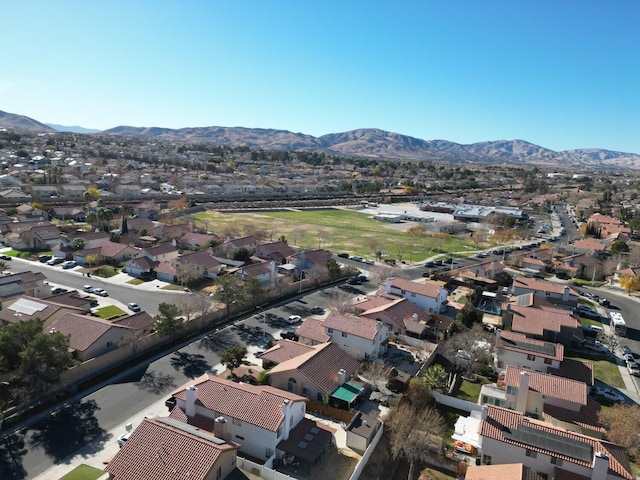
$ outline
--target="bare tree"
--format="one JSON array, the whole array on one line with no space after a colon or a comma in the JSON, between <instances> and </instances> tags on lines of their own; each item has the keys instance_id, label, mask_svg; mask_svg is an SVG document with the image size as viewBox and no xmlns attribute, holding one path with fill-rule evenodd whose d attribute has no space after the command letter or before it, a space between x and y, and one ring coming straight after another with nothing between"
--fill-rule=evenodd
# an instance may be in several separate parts
<instances>
[{"instance_id":1,"label":"bare tree","mask_svg":"<svg viewBox=\"0 0 640 480\"><path fill-rule=\"evenodd\" d=\"M344 315L354 312L353 300L351 296L341 291L340 291L332 295L329 304L329 310L333 311L339 314Z\"/></svg>"},{"instance_id":2,"label":"bare tree","mask_svg":"<svg viewBox=\"0 0 640 480\"><path fill-rule=\"evenodd\" d=\"M303 237L306 235L306 230L298 225L295 225L293 229L292 229L290 233L290 237L292 238L294 245L298 245L298 241Z\"/></svg>"},{"instance_id":3,"label":"bare tree","mask_svg":"<svg viewBox=\"0 0 640 480\"><path fill-rule=\"evenodd\" d=\"M475 373L480 365L485 362L489 362L495 341L495 335L486 332L481 324L477 323L470 328L466 328L448 339L445 343L445 350L449 356L455 359L456 363L467 371L467 375L471 376Z\"/></svg>"},{"instance_id":4,"label":"bare tree","mask_svg":"<svg viewBox=\"0 0 640 480\"><path fill-rule=\"evenodd\" d=\"M374 361L370 361L363 364L361 375L366 381L379 388L382 386L386 385L387 380L391 367L382 360L378 359Z\"/></svg>"},{"instance_id":5,"label":"bare tree","mask_svg":"<svg viewBox=\"0 0 640 480\"><path fill-rule=\"evenodd\" d=\"M436 410L430 407L422 409L416 409L411 403L406 402L393 409L389 414L387 424L391 432L390 445L392 456L396 458L404 457L410 464L407 480L413 480L415 473L415 465L423 456L425 451L432 450L440 451L442 444L442 436L444 432L444 423L442 418Z\"/></svg>"},{"instance_id":6,"label":"bare tree","mask_svg":"<svg viewBox=\"0 0 640 480\"><path fill-rule=\"evenodd\" d=\"M187 322L199 315L204 316L209 312L213 305L213 301L208 296L197 293L190 293L178 296L175 302L176 305Z\"/></svg>"}]
</instances>

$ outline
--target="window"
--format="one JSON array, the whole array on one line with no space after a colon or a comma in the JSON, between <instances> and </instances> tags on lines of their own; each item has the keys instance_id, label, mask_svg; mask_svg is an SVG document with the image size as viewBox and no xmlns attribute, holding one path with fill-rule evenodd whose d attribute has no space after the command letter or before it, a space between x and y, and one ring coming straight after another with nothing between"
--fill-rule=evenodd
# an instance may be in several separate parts
<instances>
[{"instance_id":1,"label":"window","mask_svg":"<svg viewBox=\"0 0 640 480\"><path fill-rule=\"evenodd\" d=\"M535 355L529 354L527 356L527 360L530 361L535 361Z\"/></svg>"},{"instance_id":2,"label":"window","mask_svg":"<svg viewBox=\"0 0 640 480\"><path fill-rule=\"evenodd\" d=\"M537 458L537 452L529 449L526 449L526 456L532 458Z\"/></svg>"},{"instance_id":3,"label":"window","mask_svg":"<svg viewBox=\"0 0 640 480\"><path fill-rule=\"evenodd\" d=\"M509 395L516 395L517 393L517 388L514 386L507 386L506 393Z\"/></svg>"},{"instance_id":4,"label":"window","mask_svg":"<svg viewBox=\"0 0 640 480\"><path fill-rule=\"evenodd\" d=\"M491 465L492 457L489 455L483 455L482 462L483 464L487 465Z\"/></svg>"},{"instance_id":5,"label":"window","mask_svg":"<svg viewBox=\"0 0 640 480\"><path fill-rule=\"evenodd\" d=\"M244 437L239 435L235 435L236 438L244 441L245 439Z\"/></svg>"},{"instance_id":6,"label":"window","mask_svg":"<svg viewBox=\"0 0 640 480\"><path fill-rule=\"evenodd\" d=\"M239 420L235 418L233 418L232 421L233 425L237 425L238 426L242 425L242 422Z\"/></svg>"},{"instance_id":7,"label":"window","mask_svg":"<svg viewBox=\"0 0 640 480\"><path fill-rule=\"evenodd\" d=\"M274 452L271 448L267 447L265 450L265 458L269 459L272 455L273 457Z\"/></svg>"},{"instance_id":8,"label":"window","mask_svg":"<svg viewBox=\"0 0 640 480\"><path fill-rule=\"evenodd\" d=\"M557 466L562 466L563 462L564 461L560 458L556 457L551 457L551 464L553 464Z\"/></svg>"},{"instance_id":9,"label":"window","mask_svg":"<svg viewBox=\"0 0 640 480\"><path fill-rule=\"evenodd\" d=\"M218 467L216 474L216 479L221 479L222 477L222 471L221 467Z\"/></svg>"},{"instance_id":10,"label":"window","mask_svg":"<svg viewBox=\"0 0 640 480\"><path fill-rule=\"evenodd\" d=\"M113 346L113 342L111 341L109 341L106 343L106 347L109 348Z\"/></svg>"},{"instance_id":11,"label":"window","mask_svg":"<svg viewBox=\"0 0 640 480\"><path fill-rule=\"evenodd\" d=\"M545 358L544 361L544 363L548 365L552 364L552 359L548 358Z\"/></svg>"},{"instance_id":12,"label":"window","mask_svg":"<svg viewBox=\"0 0 640 480\"><path fill-rule=\"evenodd\" d=\"M333 328L329 328L327 329L328 333L329 334L333 334Z\"/></svg>"},{"instance_id":13,"label":"window","mask_svg":"<svg viewBox=\"0 0 640 480\"><path fill-rule=\"evenodd\" d=\"M343 335L341 336L346 338L347 336L347 332L342 332L341 334Z\"/></svg>"},{"instance_id":14,"label":"window","mask_svg":"<svg viewBox=\"0 0 640 480\"><path fill-rule=\"evenodd\" d=\"M320 392L318 392L316 397L317 401L322 402L324 402L324 398L322 393Z\"/></svg>"},{"instance_id":15,"label":"window","mask_svg":"<svg viewBox=\"0 0 640 480\"><path fill-rule=\"evenodd\" d=\"M501 360L500 359L497 363L497 368L501 369L504 368L504 362Z\"/></svg>"},{"instance_id":16,"label":"window","mask_svg":"<svg viewBox=\"0 0 640 480\"><path fill-rule=\"evenodd\" d=\"M303 395L307 395L309 393L308 388L304 387L303 386L302 391Z\"/></svg>"}]
</instances>

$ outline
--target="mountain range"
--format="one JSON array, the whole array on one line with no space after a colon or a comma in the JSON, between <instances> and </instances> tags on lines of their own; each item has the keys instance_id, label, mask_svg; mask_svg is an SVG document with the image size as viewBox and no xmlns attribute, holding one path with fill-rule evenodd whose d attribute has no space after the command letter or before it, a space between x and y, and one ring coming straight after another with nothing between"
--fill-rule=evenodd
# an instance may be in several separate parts
<instances>
[{"instance_id":1,"label":"mountain range","mask_svg":"<svg viewBox=\"0 0 640 480\"><path fill-rule=\"evenodd\" d=\"M236 127L199 127L175 129L152 127L120 126L99 132L81 127L67 127L52 124L48 125L27 117L0 111L0 127L48 132L65 131L90 134L95 133L192 143L205 143L215 145L246 146L254 149L300 151L320 151L331 154L360 157L462 163L491 163L585 169L604 168L640 168L640 155L594 148L555 151L521 140L504 140L480 142L471 144L460 144L444 140L425 140L409 136L377 129L359 129L341 133L333 133L318 137L284 130Z\"/></svg>"}]
</instances>

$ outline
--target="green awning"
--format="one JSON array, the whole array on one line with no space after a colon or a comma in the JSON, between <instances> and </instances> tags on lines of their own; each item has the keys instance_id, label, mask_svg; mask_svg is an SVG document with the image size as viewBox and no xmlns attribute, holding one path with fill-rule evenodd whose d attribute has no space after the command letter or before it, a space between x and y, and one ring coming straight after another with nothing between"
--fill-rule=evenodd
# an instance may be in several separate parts
<instances>
[{"instance_id":1,"label":"green awning","mask_svg":"<svg viewBox=\"0 0 640 480\"><path fill-rule=\"evenodd\" d=\"M361 390L360 386L347 382L340 386L333 392L331 396L349 403L356 399L359 394Z\"/></svg>"}]
</instances>

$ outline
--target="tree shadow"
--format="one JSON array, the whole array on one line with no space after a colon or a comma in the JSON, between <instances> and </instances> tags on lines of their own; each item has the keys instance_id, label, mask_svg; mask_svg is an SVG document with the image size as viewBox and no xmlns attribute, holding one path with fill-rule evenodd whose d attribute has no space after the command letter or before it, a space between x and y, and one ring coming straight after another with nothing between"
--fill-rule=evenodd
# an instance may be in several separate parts
<instances>
[{"instance_id":1,"label":"tree shadow","mask_svg":"<svg viewBox=\"0 0 640 480\"><path fill-rule=\"evenodd\" d=\"M191 354L180 352L175 352L170 361L172 366L177 370L181 370L186 377L191 378L196 378L202 375L211 369L211 365L206 361L204 356L199 354Z\"/></svg>"},{"instance_id":2,"label":"tree shadow","mask_svg":"<svg viewBox=\"0 0 640 480\"><path fill-rule=\"evenodd\" d=\"M161 394L167 390L175 388L175 381L171 375L151 372L146 372L137 383L138 388L148 391L155 394Z\"/></svg>"},{"instance_id":3,"label":"tree shadow","mask_svg":"<svg viewBox=\"0 0 640 480\"><path fill-rule=\"evenodd\" d=\"M266 335L262 328L258 326L237 325L233 327L242 341L244 343L252 345L261 345L266 337Z\"/></svg>"},{"instance_id":4,"label":"tree shadow","mask_svg":"<svg viewBox=\"0 0 640 480\"><path fill-rule=\"evenodd\" d=\"M235 337L229 330L222 330L224 331L219 331L204 337L199 341L199 347L205 350L217 353L220 353L236 343Z\"/></svg>"},{"instance_id":5,"label":"tree shadow","mask_svg":"<svg viewBox=\"0 0 640 480\"><path fill-rule=\"evenodd\" d=\"M24 433L15 433L0 440L0 477L4 480L15 480L27 478L27 473L22 464L22 459L28 451L25 444Z\"/></svg>"},{"instance_id":6,"label":"tree shadow","mask_svg":"<svg viewBox=\"0 0 640 480\"><path fill-rule=\"evenodd\" d=\"M105 430L100 427L94 413L100 408L94 400L87 402L75 402L52 414L34 426L34 432L29 441L29 448L41 447L45 453L54 459L56 463L60 463L71 454L81 449L91 448L90 454L102 451L106 442L110 437Z\"/></svg>"}]
</instances>

